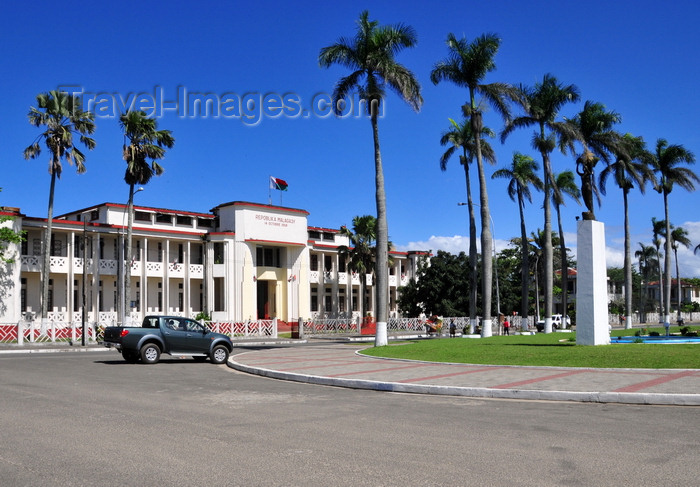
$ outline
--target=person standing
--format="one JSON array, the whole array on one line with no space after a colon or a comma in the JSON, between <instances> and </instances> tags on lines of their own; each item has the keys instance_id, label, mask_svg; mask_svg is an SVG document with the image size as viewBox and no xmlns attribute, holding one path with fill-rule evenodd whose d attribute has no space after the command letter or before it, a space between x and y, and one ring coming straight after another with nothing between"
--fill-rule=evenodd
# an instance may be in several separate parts
<instances>
[{"instance_id":1,"label":"person standing","mask_svg":"<svg viewBox=\"0 0 700 487\"><path fill-rule=\"evenodd\" d=\"M503 324L504 335L509 335L509 332L510 324L507 318L505 318Z\"/></svg>"}]
</instances>

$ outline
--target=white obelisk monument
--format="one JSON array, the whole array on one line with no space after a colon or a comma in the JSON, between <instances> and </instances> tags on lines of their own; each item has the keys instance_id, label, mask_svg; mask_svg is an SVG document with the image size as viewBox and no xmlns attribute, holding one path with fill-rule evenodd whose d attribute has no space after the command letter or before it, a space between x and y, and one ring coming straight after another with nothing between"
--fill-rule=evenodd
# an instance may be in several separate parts
<instances>
[{"instance_id":1,"label":"white obelisk monument","mask_svg":"<svg viewBox=\"0 0 700 487\"><path fill-rule=\"evenodd\" d=\"M610 344L610 338L608 318L607 275L606 265L604 223L593 220L583 220L578 222L577 229L577 282L576 305L576 344L581 345L599 345Z\"/></svg>"}]
</instances>

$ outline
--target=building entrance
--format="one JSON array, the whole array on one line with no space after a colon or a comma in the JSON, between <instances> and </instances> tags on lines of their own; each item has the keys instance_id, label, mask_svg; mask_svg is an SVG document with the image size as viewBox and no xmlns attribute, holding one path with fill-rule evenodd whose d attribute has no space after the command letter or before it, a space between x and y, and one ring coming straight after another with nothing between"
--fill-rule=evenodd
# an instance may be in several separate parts
<instances>
[{"instance_id":1,"label":"building entrance","mask_svg":"<svg viewBox=\"0 0 700 487\"><path fill-rule=\"evenodd\" d=\"M265 280L257 280L257 319L270 319L271 317L270 295L269 288L269 281Z\"/></svg>"}]
</instances>

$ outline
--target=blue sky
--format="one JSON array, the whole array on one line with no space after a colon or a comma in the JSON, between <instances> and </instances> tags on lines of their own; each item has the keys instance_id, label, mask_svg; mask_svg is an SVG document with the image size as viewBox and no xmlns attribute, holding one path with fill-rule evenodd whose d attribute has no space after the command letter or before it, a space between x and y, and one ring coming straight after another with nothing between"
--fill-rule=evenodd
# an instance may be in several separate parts
<instances>
[{"instance_id":1,"label":"blue sky","mask_svg":"<svg viewBox=\"0 0 700 487\"><path fill-rule=\"evenodd\" d=\"M418 114L390 93L379 126L386 182L390 238L398 249L442 249L454 252L467 249L467 211L456 204L465 200L464 173L455 157L445 173L439 170L440 134L449 127L448 118L457 118L468 93L446 82L434 87L428 76L435 62L448 55L444 40L450 31L469 40L488 31L502 38L496 69L485 80L532 85L548 73L580 89L581 102L562 109L562 116L573 117L587 100L599 101L623 116L618 130L643 137L652 148L659 137L684 146L700 157L699 31L700 7L695 1L590 1L396 2L217 2L205 0L197 2L87 2L12 2L5 7L0 24L2 97L0 101L3 173L0 182L0 204L19 207L25 215L45 217L49 183L47 155L25 162L21 153L40 133L25 118L38 93L70 85L103 112L97 120L97 148L87 154L87 173L80 175L67 166L56 188L55 215L102 202L124 203L127 197L118 120L108 113L135 98L163 100L158 125L172 131L177 143L161 163L167 170L136 196L136 204L201 212L227 201L268 202L269 175L288 181L288 192L272 192L272 202L309 211L309 225L331 228L349 225L355 215L375 214L372 135L368 118L352 114L341 119L326 115L322 102L339 78L349 72L343 68L320 69L317 63L319 49L355 32L355 22L363 8L382 24L404 23L416 28L419 44L396 58L414 72L423 87L424 106ZM610 184L596 217L605 223L609 266L622 266L623 221L621 192ZM490 180L488 188L498 249L519 234L517 207L506 195L506 180ZM663 218L662 196L651 191L631 195L632 248L651 243L651 217ZM671 221L687 229L694 246L700 243L699 195L677 188L670 196ZM504 144L493 140L498 166L486 168L488 177L498 168L510 165L515 150L540 158L530 146L531 131L513 134ZM195 113L177 100L185 94L207 94L229 110L218 115ZM266 94L267 113L249 121L236 112L236 99L258 100ZM571 200L562 211L568 245L575 250L575 218L583 210ZM543 227L541 194L535 194L526 216L528 232ZM679 253L683 276L700 277L700 258L683 249ZM573 157L554 153L554 171L574 169ZM484 122L498 133L503 122L491 111Z\"/></svg>"}]
</instances>

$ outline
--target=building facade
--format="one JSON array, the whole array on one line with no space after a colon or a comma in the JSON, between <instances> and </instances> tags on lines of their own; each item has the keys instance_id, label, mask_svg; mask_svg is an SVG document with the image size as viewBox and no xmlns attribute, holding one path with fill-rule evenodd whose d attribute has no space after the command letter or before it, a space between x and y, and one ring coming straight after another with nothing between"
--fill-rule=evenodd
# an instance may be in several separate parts
<instances>
[{"instance_id":1,"label":"building facade","mask_svg":"<svg viewBox=\"0 0 700 487\"><path fill-rule=\"evenodd\" d=\"M84 308L87 322L103 324L139 323L146 314L167 314L193 317L206 312L214 321L238 321L276 318L285 322L319 317L357 318L362 314L373 313L376 290L370 273L363 279L349 268L347 255L338 249L349 246L349 239L338 230L307 226L308 211L277 206L237 201L218 205L208 213L202 213L138 206L134 210L131 262L125 262L124 241L126 237L127 207L122 204L104 203L55 217L52 226L48 308L48 320L63 322L80 322ZM3 214L14 218L2 224L25 233L25 242L9 248L7 254L14 256L14 263L4 265L0 279L0 322L32 321L40 318L42 247L47 219L25 216L17 209L4 209ZM392 316L398 316L397 299L399 288L413 277L425 252L391 252L392 262L389 270L389 309ZM124 300L126 265L131 265L130 295Z\"/></svg>"}]
</instances>

